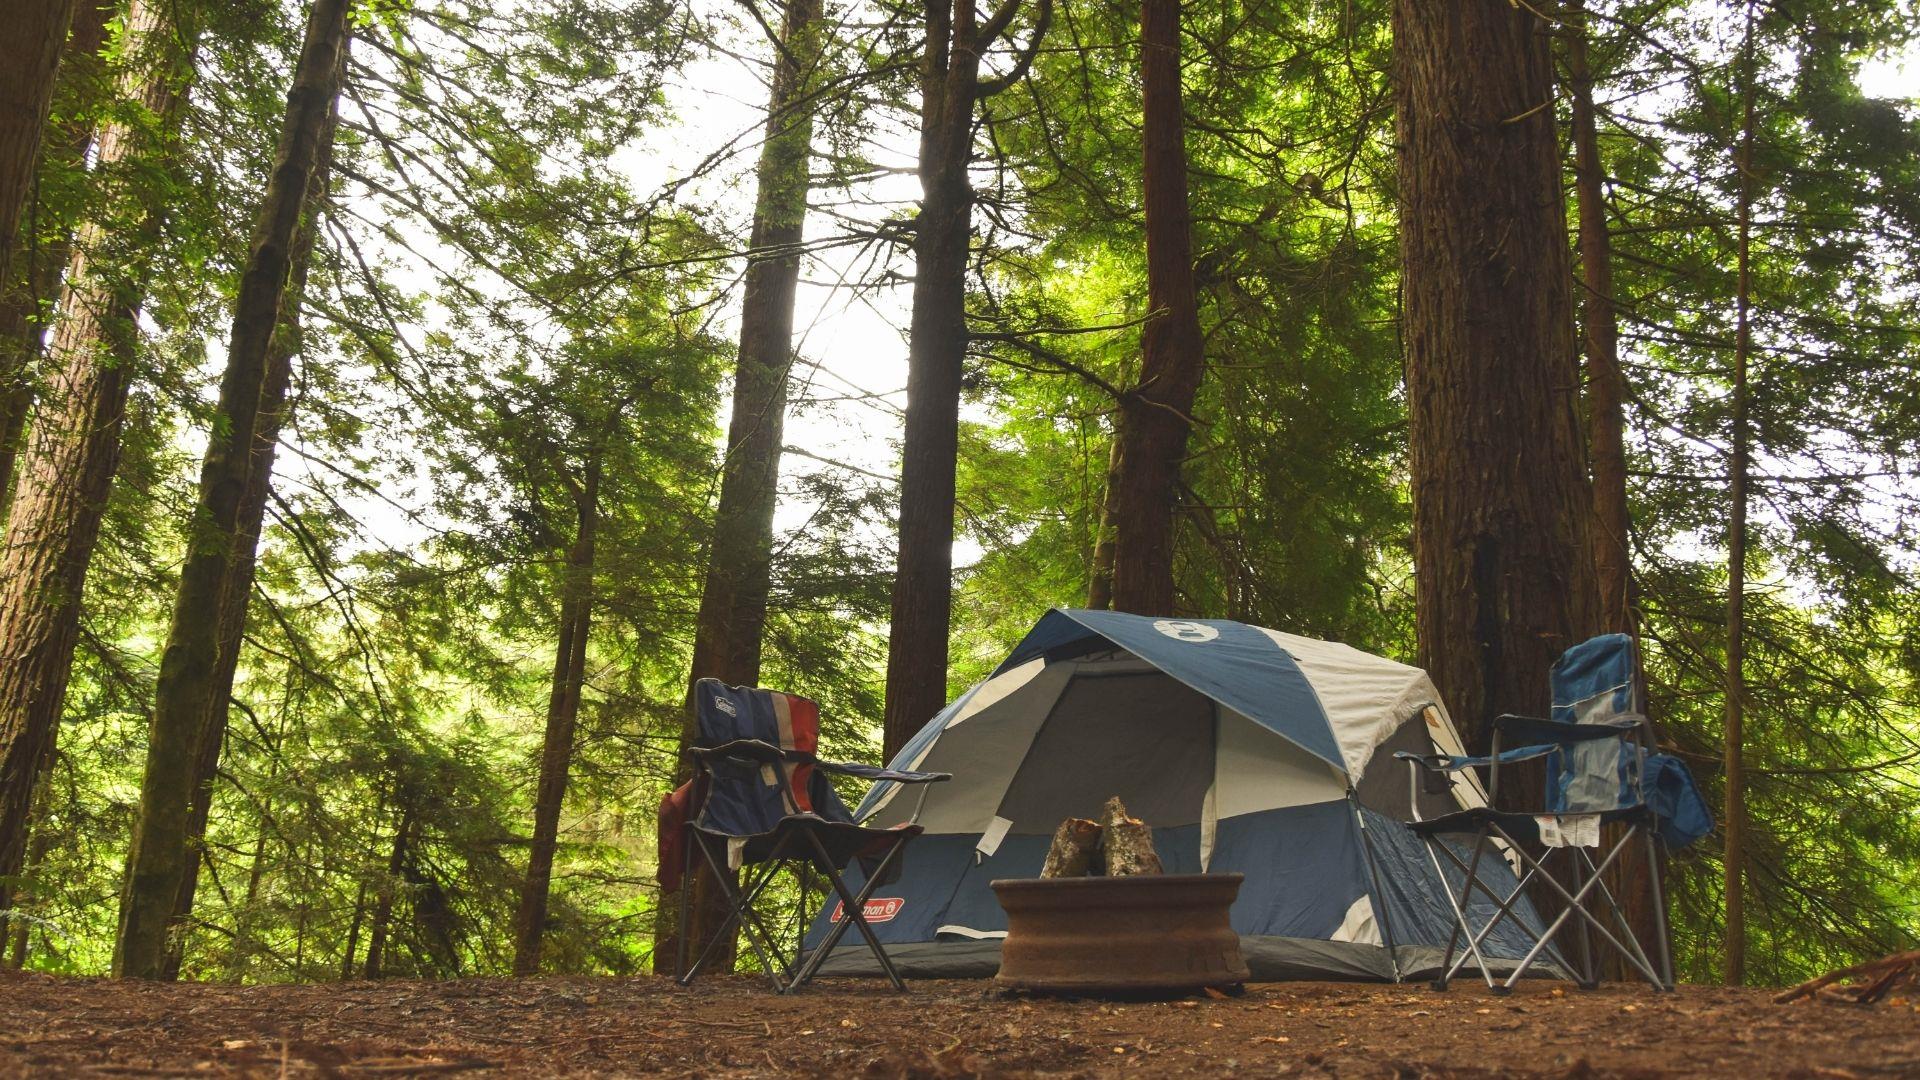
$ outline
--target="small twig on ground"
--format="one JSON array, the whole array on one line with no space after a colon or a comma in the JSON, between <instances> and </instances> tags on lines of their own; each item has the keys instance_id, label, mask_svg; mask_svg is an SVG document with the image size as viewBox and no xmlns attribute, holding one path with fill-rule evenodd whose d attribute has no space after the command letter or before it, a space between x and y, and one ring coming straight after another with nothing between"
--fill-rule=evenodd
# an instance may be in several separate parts
<instances>
[{"instance_id":1,"label":"small twig on ground","mask_svg":"<svg viewBox=\"0 0 1920 1080\"><path fill-rule=\"evenodd\" d=\"M1876 960L1839 969L1802 983L1775 996L1772 1000L1777 1004L1784 1004L1813 993L1830 984L1844 979L1904 969L1920 962L1920 950L1912 950L1888 955Z\"/></svg>"}]
</instances>

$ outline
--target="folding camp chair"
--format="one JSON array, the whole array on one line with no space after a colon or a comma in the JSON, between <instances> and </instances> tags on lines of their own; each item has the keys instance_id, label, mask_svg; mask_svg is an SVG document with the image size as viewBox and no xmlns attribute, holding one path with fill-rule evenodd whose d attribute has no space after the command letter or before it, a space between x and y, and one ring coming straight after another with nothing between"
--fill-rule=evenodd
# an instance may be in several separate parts
<instances>
[{"instance_id":1,"label":"folding camp chair","mask_svg":"<svg viewBox=\"0 0 1920 1080\"><path fill-rule=\"evenodd\" d=\"M1554 706L1551 720L1504 715L1493 722L1491 755L1480 757L1396 753L1407 762L1416 790L1422 779L1482 766L1487 769L1488 806L1464 809L1429 820L1419 820L1416 797L1413 830L1421 836L1456 920L1434 989L1443 989L1470 959L1491 990L1509 992L1569 925L1581 928L1579 984L1588 989L1598 984L1597 957L1590 941L1595 934L1657 989L1672 990L1673 980L1660 878L1660 846L1689 843L1710 828L1704 805L1682 763L1652 752L1651 726L1640 710L1632 639L1618 634L1594 638L1567 651L1553 667ZM1644 844L1656 924L1655 958L1650 958L1602 877L1638 838ZM1543 758L1548 778L1544 814L1494 810L1503 767ZM1527 933L1534 944L1502 983L1496 983L1480 945L1503 919ZM1565 909L1538 934L1512 914L1517 899L1535 881L1560 899ZM1503 897L1479 877L1483 858L1514 857L1524 869L1511 893ZM1497 905L1482 926L1473 926L1471 900L1476 889ZM1471 855L1465 859L1440 838L1449 834L1472 834ZM1624 825L1598 860L1587 849L1602 847L1601 824ZM1443 857L1464 876L1456 892L1440 861ZM1571 888L1547 868L1558 852ZM1665 798L1650 798L1649 777L1658 777Z\"/></svg>"},{"instance_id":2,"label":"folding camp chair","mask_svg":"<svg viewBox=\"0 0 1920 1080\"><path fill-rule=\"evenodd\" d=\"M826 762L817 759L818 705L808 699L769 690L728 686L715 679L700 679L693 690L700 745L689 749L696 776L671 795L663 806L662 885L680 891L678 981L685 986L717 955L721 943L738 926L777 991L784 994L808 982L850 926L860 931L896 991L906 989L867 920L864 907L876 886L894 872L905 844L921 833L917 810L908 822L886 830L857 825L827 779L829 772L877 781L920 784L951 779L950 774L900 771L865 765ZM782 867L793 866L801 876L800 905L806 904L809 873L818 871L841 903L841 916L813 951L788 963L770 928L754 907ZM693 874L696 851L714 875L730 911L692 966L688 967L689 889L681 887ZM855 857L862 861L866 882L856 896L841 875ZM731 871L749 868L742 882L735 886Z\"/></svg>"}]
</instances>

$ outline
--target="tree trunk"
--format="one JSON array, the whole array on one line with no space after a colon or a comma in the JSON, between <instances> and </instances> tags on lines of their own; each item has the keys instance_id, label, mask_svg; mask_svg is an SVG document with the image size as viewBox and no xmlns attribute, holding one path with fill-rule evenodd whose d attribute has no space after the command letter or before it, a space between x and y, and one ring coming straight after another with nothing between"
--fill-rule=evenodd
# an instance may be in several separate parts
<instances>
[{"instance_id":1,"label":"tree trunk","mask_svg":"<svg viewBox=\"0 0 1920 1080\"><path fill-rule=\"evenodd\" d=\"M1744 758L1744 723L1746 688L1744 676L1744 605L1751 436L1749 374L1751 343L1750 259L1752 220L1752 169L1755 123L1756 59L1754 49L1754 6L1748 2L1743 53L1744 100L1741 139L1736 161L1738 176L1737 221L1736 336L1731 383L1732 425L1729 468L1728 585L1724 748L1725 786L1723 876L1726 931L1724 979L1729 986L1745 982L1744 856L1746 825Z\"/></svg>"},{"instance_id":2,"label":"tree trunk","mask_svg":"<svg viewBox=\"0 0 1920 1080\"><path fill-rule=\"evenodd\" d=\"M1115 610L1141 614L1173 614L1173 521L1180 471L1189 433L1190 415L1205 366L1193 270L1180 78L1178 0L1142 0L1143 168L1149 319L1142 332L1142 365L1139 383L1120 405L1115 467L1107 497L1107 517L1114 534L1111 605Z\"/></svg>"},{"instance_id":3,"label":"tree trunk","mask_svg":"<svg viewBox=\"0 0 1920 1080\"><path fill-rule=\"evenodd\" d=\"M31 364L39 352L63 272L71 256L71 229L64 224L42 248L39 243L48 231L34 235L34 215L29 214L18 238L11 272L0 280L0 381L0 523L4 522L12 497L17 457L32 396ZM114 5L84 0L77 5L60 67L60 83L67 87L85 86L96 73ZM69 117L52 134L52 145L42 144L40 172L81 170L94 135L89 123Z\"/></svg>"},{"instance_id":4,"label":"tree trunk","mask_svg":"<svg viewBox=\"0 0 1920 1080\"><path fill-rule=\"evenodd\" d=\"M1471 741L1483 746L1489 718L1503 711L1543 715L1550 703L1548 671L1556 657L1596 625L1590 542L1591 500L1581 459L1569 260L1551 96L1553 77L1546 22L1531 9L1497 0L1396 0L1394 18L1405 339L1416 565L1416 621L1420 658Z\"/></svg>"},{"instance_id":5,"label":"tree trunk","mask_svg":"<svg viewBox=\"0 0 1920 1080\"><path fill-rule=\"evenodd\" d=\"M906 413L902 452L897 571L892 593L882 757L888 760L945 704L950 617L959 400L967 333L965 298L973 194L967 175L979 62L974 0L929 0L926 7L927 42L922 74L922 123L919 171L923 192L914 245L916 264L911 304Z\"/></svg>"},{"instance_id":6,"label":"tree trunk","mask_svg":"<svg viewBox=\"0 0 1920 1080\"><path fill-rule=\"evenodd\" d=\"M24 0L8 13L8 31L0 50L0 282L11 281L11 259L17 244L20 226L33 186L33 179L60 62L75 7L74 0Z\"/></svg>"},{"instance_id":7,"label":"tree trunk","mask_svg":"<svg viewBox=\"0 0 1920 1080\"><path fill-rule=\"evenodd\" d=\"M1636 629L1631 610L1631 567L1628 540L1630 525L1627 497L1624 434L1625 383L1618 352L1618 330L1611 270L1611 246L1603 189L1605 174L1599 153L1592 78L1587 59L1587 24L1582 0L1570 0L1567 45L1578 218L1578 246L1582 279L1583 325L1587 359L1589 449L1594 508L1593 543L1600 632L1633 634Z\"/></svg>"},{"instance_id":8,"label":"tree trunk","mask_svg":"<svg viewBox=\"0 0 1920 1080\"><path fill-rule=\"evenodd\" d=\"M567 555L558 638L536 801L534 830L530 848L529 864L515 919L514 974L527 976L538 972L549 897L552 864L557 846L558 825L564 802L583 684L593 599L594 552L600 465L597 451L588 461L577 498L577 536Z\"/></svg>"},{"instance_id":9,"label":"tree trunk","mask_svg":"<svg viewBox=\"0 0 1920 1080\"><path fill-rule=\"evenodd\" d=\"M785 402L792 357L792 328L808 196L813 112L809 86L821 51L821 0L789 0L775 54L765 142L758 166L756 208L743 296L740 339L727 448L694 644L688 702L679 743L682 751L698 737L690 688L699 678L712 677L732 685L755 685L759 680L762 638L766 618ZM723 894L702 864L690 883L691 943L696 954L718 929L728 910ZM678 956L678 894L662 894L657 907L653 957L656 972L668 972ZM676 783L690 778L690 767L683 757L676 766ZM719 967L725 971L734 950L725 946Z\"/></svg>"},{"instance_id":10,"label":"tree trunk","mask_svg":"<svg viewBox=\"0 0 1920 1080\"><path fill-rule=\"evenodd\" d=\"M220 598L217 647L207 705L198 736L186 831L189 855L173 907L173 924L182 926L191 915L215 781L228 723L231 695L243 642L277 443L287 417L287 397L295 356L301 352L302 310L318 219L329 194L331 157L338 102L336 95L306 194L303 221L297 233L277 328L267 355L265 376L261 386L258 426L254 436ZM162 978L176 980L182 959L183 938L175 937ZM342 46L336 79L343 78L351 39Z\"/></svg>"},{"instance_id":11,"label":"tree trunk","mask_svg":"<svg viewBox=\"0 0 1920 1080\"><path fill-rule=\"evenodd\" d=\"M1638 635L1633 607L1624 439L1625 382L1618 354L1618 337L1611 268L1611 245L1604 198L1605 173L1599 151L1592 76L1587 57L1587 20L1582 0L1569 0L1566 19L1572 138L1575 150L1575 184L1587 379L1588 442L1593 500L1592 536L1599 632ZM1606 884L1618 900L1635 937L1650 948L1661 934L1663 923L1655 918L1653 889L1646 860L1624 857L1607 873ZM1605 953L1602 976L1614 980L1638 978L1635 970L1615 951ZM1607 826L1608 843L1617 841L1625 826Z\"/></svg>"},{"instance_id":12,"label":"tree trunk","mask_svg":"<svg viewBox=\"0 0 1920 1080\"><path fill-rule=\"evenodd\" d=\"M22 884L13 890L7 902L17 915L22 907L28 906L38 882L33 880L51 845L52 834L48 820L53 800L52 763L51 759L41 771L35 801L34 821L37 827L33 829L22 869L23 877ZM16 970L24 969L30 951L32 923L26 919L17 917L11 921L7 966Z\"/></svg>"},{"instance_id":13,"label":"tree trunk","mask_svg":"<svg viewBox=\"0 0 1920 1080\"><path fill-rule=\"evenodd\" d=\"M413 811L409 807L402 810L392 845L386 876L378 893L370 922L368 948L361 976L369 981L382 978L385 955L389 937L397 883L402 880L408 856L407 849L413 822Z\"/></svg>"},{"instance_id":14,"label":"tree trunk","mask_svg":"<svg viewBox=\"0 0 1920 1080\"><path fill-rule=\"evenodd\" d=\"M107 192L108 210L77 233L50 355L54 373L21 462L0 565L0 655L9 659L0 669L0 879L14 876L20 869L31 793L57 728L79 628L79 602L119 456L121 422L139 338L135 320L148 273L146 262L158 225L157 210L132 188ZM181 101L194 29L170 25L151 0L134 0L126 18L125 53L138 63L122 77L122 93L172 129ZM145 145L138 131L110 120L97 133L95 156L101 170L124 167L138 157L166 154L166 148ZM111 236L100 222L133 222Z\"/></svg>"},{"instance_id":15,"label":"tree trunk","mask_svg":"<svg viewBox=\"0 0 1920 1080\"><path fill-rule=\"evenodd\" d=\"M139 816L131 848L114 972L122 977L160 978L165 976L173 912L191 856L187 825L195 780L197 751L213 705L223 597L228 580L262 412L262 385L268 381L272 346L310 184L317 169L335 94L350 0L314 0L290 94L275 164L254 227L248 259L241 277L218 406L202 468L200 487L167 644L160 664Z\"/></svg>"},{"instance_id":16,"label":"tree trunk","mask_svg":"<svg viewBox=\"0 0 1920 1080\"><path fill-rule=\"evenodd\" d=\"M1104 483L1092 554L1086 605L1089 609L1106 610L1112 606L1113 573L1115 554L1114 531L1111 514L1112 493L1116 484L1120 446L1116 438L1110 445L1108 466L1104 475Z\"/></svg>"}]
</instances>

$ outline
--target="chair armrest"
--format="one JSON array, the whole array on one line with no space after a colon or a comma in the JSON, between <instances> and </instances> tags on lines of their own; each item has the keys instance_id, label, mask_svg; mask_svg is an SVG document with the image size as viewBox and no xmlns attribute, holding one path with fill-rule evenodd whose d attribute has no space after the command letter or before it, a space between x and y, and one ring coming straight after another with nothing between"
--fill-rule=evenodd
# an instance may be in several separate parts
<instances>
[{"instance_id":1,"label":"chair armrest","mask_svg":"<svg viewBox=\"0 0 1920 1080\"><path fill-rule=\"evenodd\" d=\"M1561 745L1606 739L1621 739L1634 735L1646 722L1645 716L1633 715L1595 722L1572 724L1538 718L1504 714L1494 718L1494 728L1502 737L1531 745L1548 744Z\"/></svg>"},{"instance_id":2,"label":"chair armrest","mask_svg":"<svg viewBox=\"0 0 1920 1080\"><path fill-rule=\"evenodd\" d=\"M1393 758L1410 762L1429 771L1441 773L1457 771L1477 763L1476 759L1462 758L1438 754L1423 755L1405 751L1396 751Z\"/></svg>"},{"instance_id":3,"label":"chair armrest","mask_svg":"<svg viewBox=\"0 0 1920 1080\"><path fill-rule=\"evenodd\" d=\"M796 750L786 750L761 740L738 739L712 747L688 747L685 752L690 756L703 763L710 764L715 761L729 761L768 764L785 761L807 763L816 760L812 754Z\"/></svg>"},{"instance_id":4,"label":"chair armrest","mask_svg":"<svg viewBox=\"0 0 1920 1080\"><path fill-rule=\"evenodd\" d=\"M952 774L941 772L918 772L898 770L858 763L843 763L816 761L816 767L824 771L853 776L876 781L893 781L903 783L925 783L946 781L952 779Z\"/></svg>"}]
</instances>

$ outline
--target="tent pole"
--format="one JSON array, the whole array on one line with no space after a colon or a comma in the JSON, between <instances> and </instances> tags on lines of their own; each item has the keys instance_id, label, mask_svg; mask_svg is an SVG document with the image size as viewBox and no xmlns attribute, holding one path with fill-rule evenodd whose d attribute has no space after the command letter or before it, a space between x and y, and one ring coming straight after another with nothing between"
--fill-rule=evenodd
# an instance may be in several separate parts
<instances>
[{"instance_id":1,"label":"tent pole","mask_svg":"<svg viewBox=\"0 0 1920 1080\"><path fill-rule=\"evenodd\" d=\"M1400 983L1403 979L1398 963L1396 948L1387 907L1380 888L1377 866L1369 835L1357 798L1357 793L1350 784L1347 794L1368 866L1370 893L1369 899L1373 905L1389 961L1393 982Z\"/></svg>"}]
</instances>

